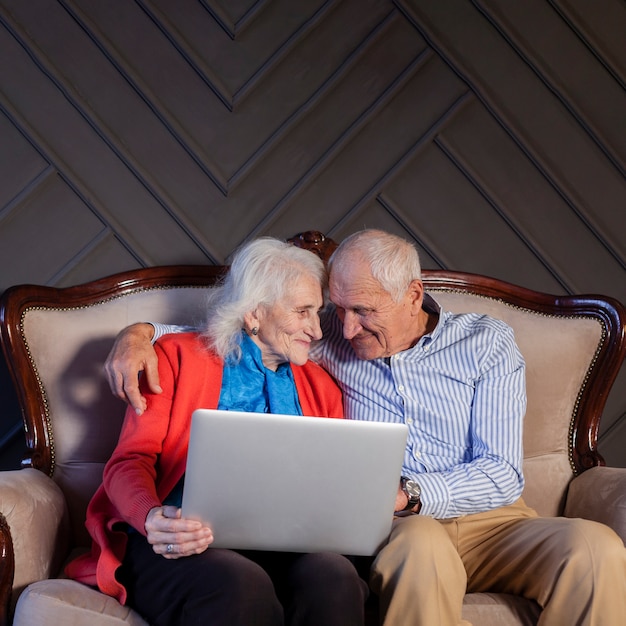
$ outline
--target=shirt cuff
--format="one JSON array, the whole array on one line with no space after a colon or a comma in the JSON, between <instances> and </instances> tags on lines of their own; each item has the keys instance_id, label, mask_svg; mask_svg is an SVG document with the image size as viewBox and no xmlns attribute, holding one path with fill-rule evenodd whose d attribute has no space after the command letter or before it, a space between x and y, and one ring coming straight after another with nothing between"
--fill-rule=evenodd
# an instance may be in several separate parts
<instances>
[{"instance_id":1,"label":"shirt cuff","mask_svg":"<svg viewBox=\"0 0 626 626\"><path fill-rule=\"evenodd\" d=\"M152 340L153 344L162 337L167 334L189 332L197 329L191 326L172 325L154 322L145 322L152 325L154 329L154 334Z\"/></svg>"}]
</instances>

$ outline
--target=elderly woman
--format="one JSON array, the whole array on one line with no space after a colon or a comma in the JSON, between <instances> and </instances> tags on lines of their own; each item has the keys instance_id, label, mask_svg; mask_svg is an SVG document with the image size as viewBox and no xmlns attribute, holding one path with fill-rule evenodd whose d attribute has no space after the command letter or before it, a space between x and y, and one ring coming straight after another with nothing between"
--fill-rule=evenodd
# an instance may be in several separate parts
<instances>
[{"instance_id":1,"label":"elderly woman","mask_svg":"<svg viewBox=\"0 0 626 626\"><path fill-rule=\"evenodd\" d=\"M118 444L104 470L103 482L88 507L86 524L93 540L92 552L71 562L67 569L68 576L91 585L133 607L153 625L196 624L235 626L296 624L301 625L349 626L363 623L363 606L368 589L347 557L333 553L307 554L248 552L211 548L212 530L197 521L182 518L180 508L191 414L197 407L335 417L343 417L341 393L327 372L307 359L311 342L322 338L318 314L323 305L322 285L326 275L322 262L314 254L277 240L265 238L244 245L237 253L222 284L211 292L205 332L164 336L156 345L162 393L151 393L145 385L142 390L147 402L143 416L128 408Z\"/></svg>"}]
</instances>

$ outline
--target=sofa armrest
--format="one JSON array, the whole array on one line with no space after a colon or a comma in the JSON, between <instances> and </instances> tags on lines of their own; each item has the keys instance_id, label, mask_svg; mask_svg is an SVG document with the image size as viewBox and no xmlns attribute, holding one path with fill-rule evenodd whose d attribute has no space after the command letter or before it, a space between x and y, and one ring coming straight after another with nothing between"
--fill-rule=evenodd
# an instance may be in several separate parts
<instances>
[{"instance_id":1,"label":"sofa armrest","mask_svg":"<svg viewBox=\"0 0 626 626\"><path fill-rule=\"evenodd\" d=\"M5 534L11 540L15 566L12 588L11 612L21 591L30 583L55 576L59 571L69 549L69 519L64 495L56 483L41 471L31 468L0 472L0 511L6 519L9 531ZM7 591L1 589L0 597ZM0 560L4 560L5 555L0 555Z\"/></svg>"},{"instance_id":2,"label":"sofa armrest","mask_svg":"<svg viewBox=\"0 0 626 626\"><path fill-rule=\"evenodd\" d=\"M579 517L596 521L603 523L613 528L626 544L626 468L619 468L599 466L587 470L578 476L570 483L564 513L568 517Z\"/></svg>"}]
</instances>

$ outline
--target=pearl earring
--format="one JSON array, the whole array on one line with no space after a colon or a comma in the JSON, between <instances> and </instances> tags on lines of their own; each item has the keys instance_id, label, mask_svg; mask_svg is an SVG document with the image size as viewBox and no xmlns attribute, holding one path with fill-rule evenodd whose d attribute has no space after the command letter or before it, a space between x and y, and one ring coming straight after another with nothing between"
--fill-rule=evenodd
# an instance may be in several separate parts
<instances>
[{"instance_id":1,"label":"pearl earring","mask_svg":"<svg viewBox=\"0 0 626 626\"><path fill-rule=\"evenodd\" d=\"M257 336L258 332L258 327L254 327L251 329L251 333L253 336Z\"/></svg>"}]
</instances>

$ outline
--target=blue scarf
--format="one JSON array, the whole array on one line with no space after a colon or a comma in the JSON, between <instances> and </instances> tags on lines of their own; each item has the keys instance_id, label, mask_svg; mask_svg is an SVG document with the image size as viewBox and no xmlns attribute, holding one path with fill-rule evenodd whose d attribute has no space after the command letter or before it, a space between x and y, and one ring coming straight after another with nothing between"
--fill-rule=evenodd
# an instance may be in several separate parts
<instances>
[{"instance_id":1,"label":"blue scarf","mask_svg":"<svg viewBox=\"0 0 626 626\"><path fill-rule=\"evenodd\" d=\"M302 411L298 398L292 370L289 363L281 363L275 372L263 366L261 350L243 331L241 343L242 353L241 361L236 362L232 359L227 359L224 365L222 385L218 408L225 410L236 410L261 413L276 413L302 415Z\"/></svg>"}]
</instances>

